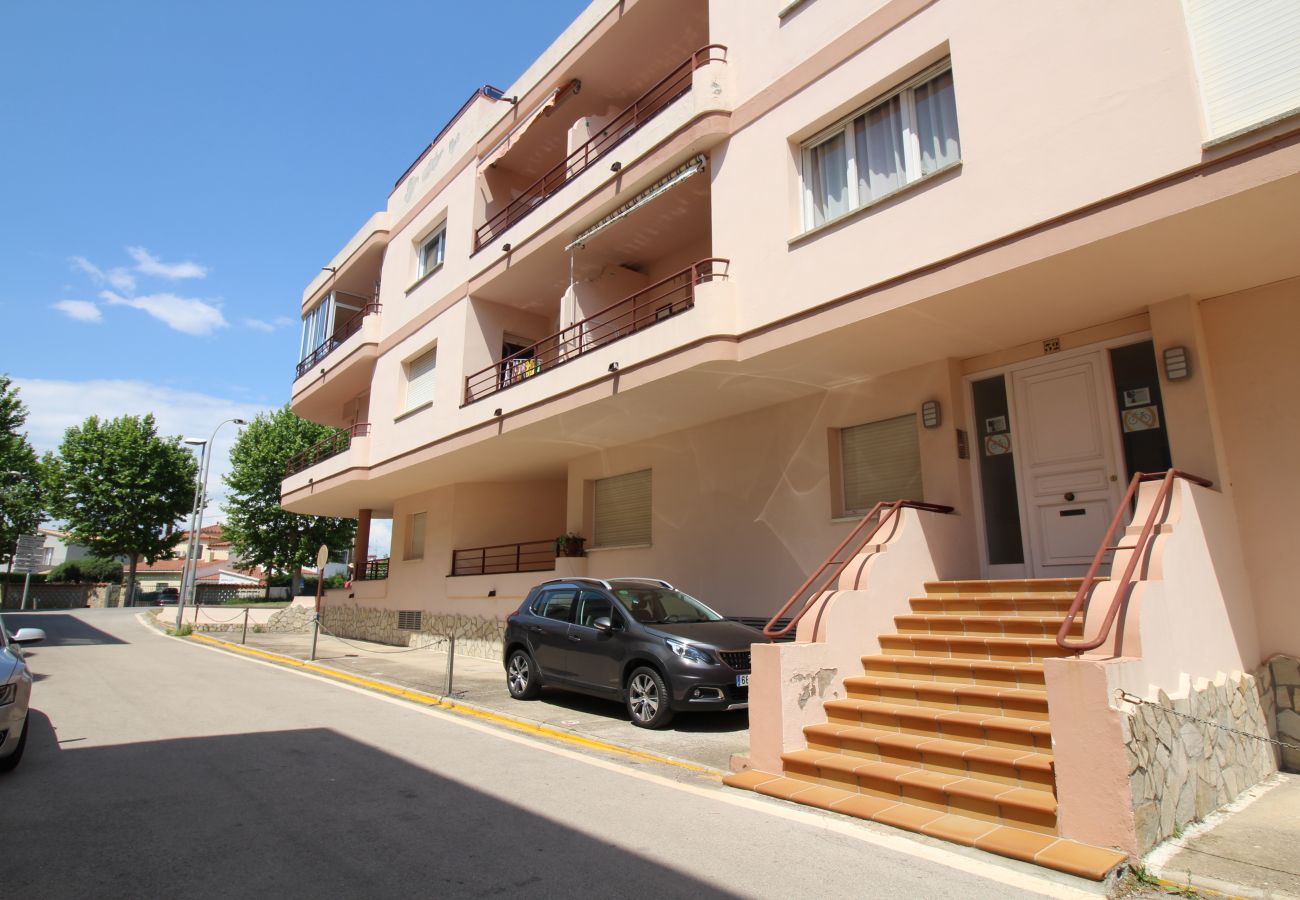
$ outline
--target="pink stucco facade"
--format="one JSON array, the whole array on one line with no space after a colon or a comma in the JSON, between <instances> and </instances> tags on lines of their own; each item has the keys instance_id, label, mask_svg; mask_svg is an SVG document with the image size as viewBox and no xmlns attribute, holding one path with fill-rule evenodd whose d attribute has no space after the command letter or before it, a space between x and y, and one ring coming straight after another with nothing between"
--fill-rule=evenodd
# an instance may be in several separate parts
<instances>
[{"instance_id":1,"label":"pink stucco facade","mask_svg":"<svg viewBox=\"0 0 1300 900\"><path fill-rule=\"evenodd\" d=\"M1300 370L1290 349L1300 328L1300 117L1271 114L1228 135L1217 132L1194 24L1178 0L965 3L960 0L595 1L511 87L476 94L365 223L303 292L304 315L337 292L371 298L369 315L293 379L293 408L324 424L370 426L348 451L285 479L284 507L304 513L392 518L389 576L328 597L329 606L475 621L483 653L493 653L492 630L537 580L559 574L663 576L728 615L768 617L852 526L844 434L856 426L916 415L913 497L956 508L949 520L880 559L878 581L855 589L873 612L839 610L848 650L812 643L790 653L828 659L874 639L870 625L927 578L1078 576L1091 531L1065 531L1037 491L1032 454L1063 434L1032 392L1077 369L1096 409L1097 510L1113 510L1142 449L1216 483L1209 495L1180 494L1182 577L1137 591L1130 629L1172 623L1191 631L1172 646L1137 633L1109 658L1142 658L1139 668L1060 670L1049 685L1053 705L1091 703L1099 734L1121 733L1104 693L1118 679L1137 693L1258 669L1270 656L1300 653L1300 613L1289 592L1300 489L1292 450L1300 440ZM899 93L903 122L917 122L926 79L947 71L958 134L942 166L907 171L906 183L823 224L808 221L820 184L808 160L827 131ZM549 540L568 530L587 536L587 555L546 572L451 576L455 550ZM610 547L595 533L597 480L650 470L649 541ZM759 754L781 750L782 700L754 712ZM1091 840L1137 850L1088 819L1063 813L1062 824ZM999 483L985 466L1004 432L1018 468ZM1008 410L1000 416L979 415L980 391L996 381ZM1067 791L1081 797L1096 787L1066 753ZM601 311L627 297L631 328L602 325ZM565 154L617 128L594 163ZM1121 360L1137 354L1145 383L1126 394ZM421 264L423 247L445 228L445 247L436 265ZM619 116L635 102L656 112L629 127ZM1189 371L1172 378L1165 351L1181 349ZM1183 590L1203 607L1193 621L1180 614ZM920 424L924 403L938 403L935 427ZM414 373L436 355L431 385ZM1095 777L1119 778L1121 755ZM1010 492L1000 519L993 490ZM1128 410L1157 410L1138 426ZM673 77L671 98L653 91ZM423 542L410 546L421 513Z\"/></svg>"}]
</instances>

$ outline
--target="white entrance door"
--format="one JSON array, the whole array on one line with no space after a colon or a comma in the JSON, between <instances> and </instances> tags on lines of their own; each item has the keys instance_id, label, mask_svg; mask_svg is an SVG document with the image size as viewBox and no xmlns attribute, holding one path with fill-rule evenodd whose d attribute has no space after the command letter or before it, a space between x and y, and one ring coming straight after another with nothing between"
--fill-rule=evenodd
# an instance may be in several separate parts
<instances>
[{"instance_id":1,"label":"white entrance door","mask_svg":"<svg viewBox=\"0 0 1300 900\"><path fill-rule=\"evenodd\" d=\"M1086 573L1122 496L1119 484L1119 453L1103 352L1025 367L1011 373L1012 417L1018 453L1017 470L1030 572L1035 577L1071 577Z\"/></svg>"}]
</instances>

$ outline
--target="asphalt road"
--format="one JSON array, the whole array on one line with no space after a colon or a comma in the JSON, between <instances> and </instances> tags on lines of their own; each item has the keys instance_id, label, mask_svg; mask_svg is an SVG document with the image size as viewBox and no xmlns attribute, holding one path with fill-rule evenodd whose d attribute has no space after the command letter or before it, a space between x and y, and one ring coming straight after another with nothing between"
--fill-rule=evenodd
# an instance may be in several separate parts
<instances>
[{"instance_id":1,"label":"asphalt road","mask_svg":"<svg viewBox=\"0 0 1300 900\"><path fill-rule=\"evenodd\" d=\"M44 627L50 639L28 654L37 677L27 757L15 772L0 779L0 895L7 897L318 897L446 897L506 895L537 897L906 897L999 898L1072 893L1072 883L862 824L717 787L716 781L666 767L586 754L158 635L125 609L7 615L8 627Z\"/></svg>"}]
</instances>

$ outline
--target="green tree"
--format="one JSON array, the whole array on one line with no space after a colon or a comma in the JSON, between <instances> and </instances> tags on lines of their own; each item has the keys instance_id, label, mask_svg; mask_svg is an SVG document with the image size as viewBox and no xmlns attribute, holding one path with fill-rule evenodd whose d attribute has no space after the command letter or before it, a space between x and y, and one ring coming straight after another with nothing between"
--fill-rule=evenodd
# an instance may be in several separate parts
<instances>
[{"instance_id":1,"label":"green tree","mask_svg":"<svg viewBox=\"0 0 1300 900\"><path fill-rule=\"evenodd\" d=\"M41 463L22 429L28 417L28 411L18 395L18 389L7 375L0 374L0 562L12 558L19 536L34 532L44 517L44 495Z\"/></svg>"},{"instance_id":2,"label":"green tree","mask_svg":"<svg viewBox=\"0 0 1300 900\"><path fill-rule=\"evenodd\" d=\"M45 464L50 492L50 511L65 522L71 541L85 545L98 557L126 556L129 561L125 596L132 597L137 566L141 558L150 563L170 555L175 542L174 525L191 510L197 466L194 456L181 445L179 437L160 438L152 414L142 417L124 416L104 422L92 415L80 426L68 428L57 455L47 455Z\"/></svg>"},{"instance_id":3,"label":"green tree","mask_svg":"<svg viewBox=\"0 0 1300 900\"><path fill-rule=\"evenodd\" d=\"M84 582L120 584L123 578L122 565L118 560L95 557L87 557L82 559L67 560L50 570L46 576L46 582Z\"/></svg>"},{"instance_id":4,"label":"green tree","mask_svg":"<svg viewBox=\"0 0 1300 900\"><path fill-rule=\"evenodd\" d=\"M280 506L281 487L290 458L337 434L335 429L299 418L286 406L279 410L258 416L245 427L233 446L230 456L231 470L224 480L229 489L225 506L224 535L231 543L234 554L246 563L260 565L269 572L296 572L304 565L313 564L319 545L324 544L333 549L344 549L352 544L356 522L352 519L302 515L286 511Z\"/></svg>"}]
</instances>

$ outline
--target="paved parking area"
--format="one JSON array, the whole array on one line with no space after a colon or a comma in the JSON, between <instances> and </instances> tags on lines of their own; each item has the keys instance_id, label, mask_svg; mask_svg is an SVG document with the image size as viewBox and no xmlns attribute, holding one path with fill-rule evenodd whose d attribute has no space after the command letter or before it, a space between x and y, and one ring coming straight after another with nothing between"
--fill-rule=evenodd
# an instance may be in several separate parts
<instances>
[{"instance_id":1,"label":"paved parking area","mask_svg":"<svg viewBox=\"0 0 1300 900\"><path fill-rule=\"evenodd\" d=\"M465 703L631 749L729 771L731 755L748 755L748 716L747 711L680 713L665 730L652 731L632 725L622 704L546 688L538 701L516 701L508 694L502 663L459 655L454 660L452 695ZM441 648L409 649L350 639L344 640L321 634L317 646L317 664L439 696L445 693L448 656ZM310 656L311 634L248 633L246 646L303 660ZM237 642L240 635L218 634L212 637Z\"/></svg>"}]
</instances>

